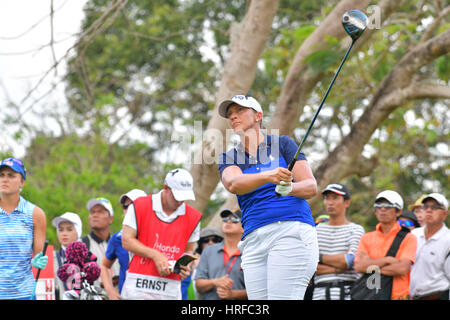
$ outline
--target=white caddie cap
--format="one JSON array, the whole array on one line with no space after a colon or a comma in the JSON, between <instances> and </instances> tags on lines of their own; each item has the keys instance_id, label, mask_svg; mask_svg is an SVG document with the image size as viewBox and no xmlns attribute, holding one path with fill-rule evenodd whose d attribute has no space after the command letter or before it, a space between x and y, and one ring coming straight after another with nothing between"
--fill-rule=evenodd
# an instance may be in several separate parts
<instances>
[{"instance_id":1,"label":"white caddie cap","mask_svg":"<svg viewBox=\"0 0 450 320\"><path fill-rule=\"evenodd\" d=\"M81 238L82 232L82 222L79 216L75 213L69 212L67 212L57 217L52 220L52 225L57 229L59 228L59 224L66 221L72 223L74 226L77 233L78 239Z\"/></svg>"},{"instance_id":2,"label":"white caddie cap","mask_svg":"<svg viewBox=\"0 0 450 320\"><path fill-rule=\"evenodd\" d=\"M195 195L193 191L193 178L190 173L186 170L181 168L176 169L172 170L166 175L165 179L164 184L168 185L171 189L175 199L178 201L195 200Z\"/></svg>"},{"instance_id":3,"label":"white caddie cap","mask_svg":"<svg viewBox=\"0 0 450 320\"><path fill-rule=\"evenodd\" d=\"M133 189L131 190L125 194L121 195L120 200L119 198L119 203L123 204L123 202L127 196L133 202L138 198L147 196L147 195L143 190L137 189Z\"/></svg>"},{"instance_id":4,"label":"white caddie cap","mask_svg":"<svg viewBox=\"0 0 450 320\"><path fill-rule=\"evenodd\" d=\"M255 110L256 112L260 112L263 113L262 107L261 106L256 99L250 96L246 95L236 95L229 99L225 100L220 103L219 106L218 111L221 116L225 118L226 118L226 113L228 108L231 104L235 103L241 106Z\"/></svg>"},{"instance_id":5,"label":"white caddie cap","mask_svg":"<svg viewBox=\"0 0 450 320\"><path fill-rule=\"evenodd\" d=\"M444 195L437 193L431 193L427 195L426 196L422 201L422 203L426 201L428 198L432 198L433 199L439 204L445 208L445 210L448 210L448 202Z\"/></svg>"},{"instance_id":6,"label":"white caddie cap","mask_svg":"<svg viewBox=\"0 0 450 320\"><path fill-rule=\"evenodd\" d=\"M101 198L96 198L89 200L87 204L87 208L89 211L96 205L101 205L109 212L110 216L114 216L114 211L111 203L108 199L99 197Z\"/></svg>"},{"instance_id":7,"label":"white caddie cap","mask_svg":"<svg viewBox=\"0 0 450 320\"><path fill-rule=\"evenodd\" d=\"M392 204L396 206L398 209L402 210L403 208L403 200L399 193L396 192L391 190L387 190L380 192L376 197L376 201L382 198L386 199L388 201Z\"/></svg>"}]
</instances>

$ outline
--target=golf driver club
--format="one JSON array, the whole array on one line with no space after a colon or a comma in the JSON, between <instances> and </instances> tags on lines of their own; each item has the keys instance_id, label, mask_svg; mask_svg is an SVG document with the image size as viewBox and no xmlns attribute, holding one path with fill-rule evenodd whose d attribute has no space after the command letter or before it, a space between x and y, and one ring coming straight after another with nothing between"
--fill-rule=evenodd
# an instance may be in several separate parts
<instances>
[{"instance_id":1,"label":"golf driver club","mask_svg":"<svg viewBox=\"0 0 450 320\"><path fill-rule=\"evenodd\" d=\"M41 270L42 269L38 269L37 272L34 286L33 293L30 299L33 300L36 298L36 291L37 285L39 278ZM42 253L45 255L49 242L50 241L46 240L45 241Z\"/></svg>"},{"instance_id":2,"label":"golf driver club","mask_svg":"<svg viewBox=\"0 0 450 320\"><path fill-rule=\"evenodd\" d=\"M351 45L349 47L346 53L325 94L308 128L306 133L301 142L293 158L288 166L288 170L292 171L293 168L305 142L324 103L338 75L350 52L354 44L359 38L367 27L368 19L366 15L362 12L357 10L351 10L344 13L342 17L342 24L344 28L347 33L352 39ZM276 193L277 196L281 196L277 192Z\"/></svg>"}]
</instances>

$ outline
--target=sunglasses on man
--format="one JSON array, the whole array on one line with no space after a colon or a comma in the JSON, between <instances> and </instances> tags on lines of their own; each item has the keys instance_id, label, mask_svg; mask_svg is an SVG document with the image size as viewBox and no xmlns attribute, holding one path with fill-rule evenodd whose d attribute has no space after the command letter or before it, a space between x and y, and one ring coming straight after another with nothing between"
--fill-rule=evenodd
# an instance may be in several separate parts
<instances>
[{"instance_id":1,"label":"sunglasses on man","mask_svg":"<svg viewBox=\"0 0 450 320\"><path fill-rule=\"evenodd\" d=\"M424 203L421 207L421 209L425 210L430 209L435 210L444 209L443 206L437 205L425 205Z\"/></svg>"},{"instance_id":2,"label":"sunglasses on man","mask_svg":"<svg viewBox=\"0 0 450 320\"><path fill-rule=\"evenodd\" d=\"M236 223L235 224L240 222L240 219L236 217L227 216L229 217L224 217L223 216L222 221L226 223L231 220L232 223Z\"/></svg>"},{"instance_id":3,"label":"sunglasses on man","mask_svg":"<svg viewBox=\"0 0 450 320\"><path fill-rule=\"evenodd\" d=\"M393 204L387 203L375 203L374 206L375 209L379 209L383 208L388 209L395 208L397 207Z\"/></svg>"},{"instance_id":4,"label":"sunglasses on man","mask_svg":"<svg viewBox=\"0 0 450 320\"><path fill-rule=\"evenodd\" d=\"M218 236L213 235L213 236L202 237L200 240L201 245L202 244L205 244L210 242L212 241L214 243L218 243L222 241L222 238Z\"/></svg>"}]
</instances>

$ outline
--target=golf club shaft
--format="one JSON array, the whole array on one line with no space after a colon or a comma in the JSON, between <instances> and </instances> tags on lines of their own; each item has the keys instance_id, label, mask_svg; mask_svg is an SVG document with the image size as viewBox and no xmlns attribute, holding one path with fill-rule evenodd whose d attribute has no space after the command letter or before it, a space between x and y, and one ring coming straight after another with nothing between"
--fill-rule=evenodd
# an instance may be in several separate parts
<instances>
[{"instance_id":1,"label":"golf club shaft","mask_svg":"<svg viewBox=\"0 0 450 320\"><path fill-rule=\"evenodd\" d=\"M32 297L32 301L35 298L36 294L36 289L38 281L40 275L41 269L38 269L36 276L34 288ZM49 242L50 241L46 240L45 241L42 253L45 255Z\"/></svg>"},{"instance_id":2,"label":"golf club shaft","mask_svg":"<svg viewBox=\"0 0 450 320\"><path fill-rule=\"evenodd\" d=\"M301 142L296 152L296 153L291 161L288 166L288 170L291 172L297 160L298 155L299 155L306 140L312 128L317 117L320 112L325 101L339 73L349 54L352 48L355 41L356 40L352 40L351 44L348 49L344 57L327 90L309 126L306 133Z\"/></svg>"}]
</instances>

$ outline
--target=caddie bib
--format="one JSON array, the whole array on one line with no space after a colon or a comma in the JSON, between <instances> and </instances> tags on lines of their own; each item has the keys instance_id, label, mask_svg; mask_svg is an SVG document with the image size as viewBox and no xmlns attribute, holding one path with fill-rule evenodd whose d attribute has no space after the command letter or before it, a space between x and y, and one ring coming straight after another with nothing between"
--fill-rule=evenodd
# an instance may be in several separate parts
<instances>
[{"instance_id":1,"label":"caddie bib","mask_svg":"<svg viewBox=\"0 0 450 320\"><path fill-rule=\"evenodd\" d=\"M202 216L200 212L186 204L186 213L177 217L176 219L169 223L163 221L158 218L152 207L152 196L138 198L134 203L136 217L137 233L137 238L141 243L166 255L169 262L172 265L178 260L185 251L189 239L200 220ZM172 298L176 299L179 295L180 289L180 278L178 274L171 273L168 277L159 275L157 268L153 260L136 255L134 255L130 263L124 287L126 296L135 297L154 297L160 295L168 298Z\"/></svg>"}]
</instances>

